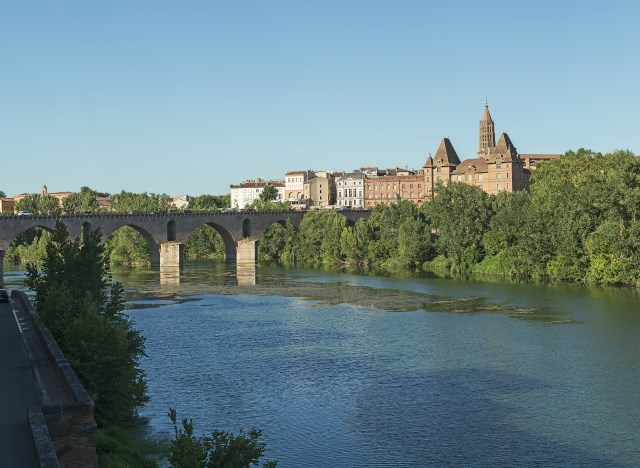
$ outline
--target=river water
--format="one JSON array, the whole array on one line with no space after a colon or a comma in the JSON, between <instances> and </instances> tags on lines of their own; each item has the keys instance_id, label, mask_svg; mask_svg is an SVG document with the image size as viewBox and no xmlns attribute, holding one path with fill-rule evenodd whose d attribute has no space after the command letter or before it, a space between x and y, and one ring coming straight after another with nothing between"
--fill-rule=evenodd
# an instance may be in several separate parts
<instances>
[{"instance_id":1,"label":"river water","mask_svg":"<svg viewBox=\"0 0 640 468\"><path fill-rule=\"evenodd\" d=\"M125 284L130 316L146 338L147 357L141 362L147 373L151 402L140 411L156 432L171 433L168 407L176 408L179 417L193 418L198 435L216 429L236 431L254 426L262 430L267 447L266 458L277 459L281 467L489 465L640 466L640 298L637 291L566 286L507 284L410 276L399 278L370 277L306 269L262 268L239 277L221 264L189 262L181 272L114 271L114 277ZM9 289L21 275L10 271L4 274Z\"/></svg>"}]
</instances>

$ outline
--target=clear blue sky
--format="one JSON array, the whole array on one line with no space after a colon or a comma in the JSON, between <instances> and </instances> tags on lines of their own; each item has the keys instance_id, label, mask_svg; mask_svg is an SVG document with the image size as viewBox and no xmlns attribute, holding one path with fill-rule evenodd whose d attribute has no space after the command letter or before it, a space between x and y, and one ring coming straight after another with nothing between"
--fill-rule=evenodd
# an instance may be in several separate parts
<instances>
[{"instance_id":1,"label":"clear blue sky","mask_svg":"<svg viewBox=\"0 0 640 468\"><path fill-rule=\"evenodd\" d=\"M625 148L640 154L640 2L634 1L374 1L277 1L145 1L131 0L85 1L20 1L0 2L0 189L10 195L38 191L44 182L51 191L77 191L84 184L101 191L165 192L171 195L228 193L229 184L249 178L282 178L286 171L305 169L349 170L367 165L421 167L429 153L435 153L441 139L448 136L462 159L476 157L479 121L486 96L498 132L507 132L521 153L553 153L584 147L604 152Z\"/></svg>"}]
</instances>

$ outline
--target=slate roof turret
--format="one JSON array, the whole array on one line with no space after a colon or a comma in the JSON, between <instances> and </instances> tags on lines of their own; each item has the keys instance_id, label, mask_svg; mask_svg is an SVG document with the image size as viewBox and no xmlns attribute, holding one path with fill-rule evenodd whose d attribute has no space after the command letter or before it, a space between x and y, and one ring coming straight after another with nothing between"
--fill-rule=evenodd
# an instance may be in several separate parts
<instances>
[{"instance_id":1,"label":"slate roof turret","mask_svg":"<svg viewBox=\"0 0 640 468\"><path fill-rule=\"evenodd\" d=\"M499 140L495 147L492 151L495 154L509 155L513 159L517 158L517 151L514 145L507 134L503 132L500 136Z\"/></svg>"},{"instance_id":2,"label":"slate roof turret","mask_svg":"<svg viewBox=\"0 0 640 468\"><path fill-rule=\"evenodd\" d=\"M460 160L452 144L448 138L443 138L443 139L433 159L437 163L441 161L440 165L445 166L456 166L460 164Z\"/></svg>"}]
</instances>

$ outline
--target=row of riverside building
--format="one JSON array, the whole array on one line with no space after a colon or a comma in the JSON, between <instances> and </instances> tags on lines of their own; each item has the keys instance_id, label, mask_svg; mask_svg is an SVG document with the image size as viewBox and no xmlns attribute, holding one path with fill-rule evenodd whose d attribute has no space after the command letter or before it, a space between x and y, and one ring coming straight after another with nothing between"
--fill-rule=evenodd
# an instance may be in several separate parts
<instances>
[{"instance_id":1,"label":"row of riverside building","mask_svg":"<svg viewBox=\"0 0 640 468\"><path fill-rule=\"evenodd\" d=\"M486 101L483 115L480 121L478 157L461 161L449 139L442 140L434 156L429 156L421 169L362 167L349 173L305 170L286 172L284 180L249 180L230 187L231 208L243 209L257 199L267 184L275 186L278 191L277 201L289 201L294 209L315 209L333 207L348 207L356 209L369 209L379 204L395 203L398 199L408 200L420 206L431 198L438 183L461 182L477 186L489 194L494 194L504 191L509 192L528 189L531 171L540 163L560 157L560 154L519 154L507 133L502 133L496 143L494 124L489 111Z\"/></svg>"}]
</instances>

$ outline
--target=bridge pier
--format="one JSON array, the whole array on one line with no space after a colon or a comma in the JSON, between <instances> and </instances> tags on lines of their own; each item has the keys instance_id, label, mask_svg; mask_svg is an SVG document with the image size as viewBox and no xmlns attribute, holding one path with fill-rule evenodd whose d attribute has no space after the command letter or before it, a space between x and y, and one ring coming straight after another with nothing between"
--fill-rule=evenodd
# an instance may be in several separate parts
<instances>
[{"instance_id":1,"label":"bridge pier","mask_svg":"<svg viewBox=\"0 0 640 468\"><path fill-rule=\"evenodd\" d=\"M160 244L159 267L182 267L184 259L184 248L185 244L176 242L165 242Z\"/></svg>"},{"instance_id":2,"label":"bridge pier","mask_svg":"<svg viewBox=\"0 0 640 468\"><path fill-rule=\"evenodd\" d=\"M256 239L247 238L237 241L236 256L236 264L251 264L255 265L257 261L258 247L258 242Z\"/></svg>"}]
</instances>

